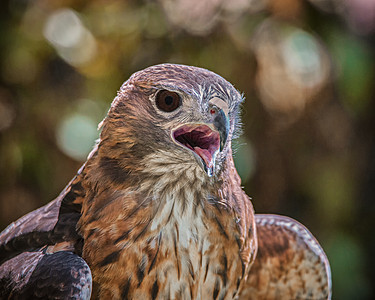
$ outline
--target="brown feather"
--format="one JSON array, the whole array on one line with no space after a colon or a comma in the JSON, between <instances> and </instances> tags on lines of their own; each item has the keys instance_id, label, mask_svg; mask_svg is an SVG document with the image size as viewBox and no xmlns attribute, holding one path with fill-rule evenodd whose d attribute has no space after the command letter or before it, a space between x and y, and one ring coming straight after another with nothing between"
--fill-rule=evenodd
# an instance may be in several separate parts
<instances>
[{"instance_id":1,"label":"brown feather","mask_svg":"<svg viewBox=\"0 0 375 300\"><path fill-rule=\"evenodd\" d=\"M330 299L331 295L331 284L329 264L327 259L321 247L309 231L302 225L296 221L288 217L273 215L256 215L259 248L257 257L250 271L249 276L239 299L277 299L281 298L290 299Z\"/></svg>"}]
</instances>

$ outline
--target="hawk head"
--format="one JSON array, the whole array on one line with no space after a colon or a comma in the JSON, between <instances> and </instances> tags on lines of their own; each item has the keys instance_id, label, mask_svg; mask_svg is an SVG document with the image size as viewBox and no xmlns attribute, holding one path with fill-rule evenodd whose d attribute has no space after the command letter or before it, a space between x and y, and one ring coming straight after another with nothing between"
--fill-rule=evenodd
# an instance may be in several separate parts
<instances>
[{"instance_id":1,"label":"hawk head","mask_svg":"<svg viewBox=\"0 0 375 300\"><path fill-rule=\"evenodd\" d=\"M126 180L127 174L167 174L178 176L180 171L193 170L197 176L215 178L220 172L231 146L231 139L239 124L239 106L243 99L237 90L226 80L214 73L201 68L171 64L162 64L147 68L134 74L124 83L113 102L106 118L102 124L102 132L98 150L101 158L101 167L116 181Z\"/></svg>"}]
</instances>

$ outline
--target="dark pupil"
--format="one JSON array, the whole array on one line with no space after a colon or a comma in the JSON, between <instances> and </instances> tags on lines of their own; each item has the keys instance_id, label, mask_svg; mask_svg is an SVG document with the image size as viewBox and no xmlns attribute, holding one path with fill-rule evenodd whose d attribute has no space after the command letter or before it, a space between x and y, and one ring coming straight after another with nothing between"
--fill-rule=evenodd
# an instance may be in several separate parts
<instances>
[{"instance_id":1,"label":"dark pupil","mask_svg":"<svg viewBox=\"0 0 375 300\"><path fill-rule=\"evenodd\" d=\"M171 96L166 96L164 100L166 105L171 106L169 105L173 104L173 97Z\"/></svg>"}]
</instances>

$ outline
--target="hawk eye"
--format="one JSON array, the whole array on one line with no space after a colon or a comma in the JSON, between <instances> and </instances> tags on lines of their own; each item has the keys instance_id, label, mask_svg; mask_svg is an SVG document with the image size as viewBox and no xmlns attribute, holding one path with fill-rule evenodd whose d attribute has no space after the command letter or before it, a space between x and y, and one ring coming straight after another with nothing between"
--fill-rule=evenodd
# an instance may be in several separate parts
<instances>
[{"instance_id":1,"label":"hawk eye","mask_svg":"<svg viewBox=\"0 0 375 300\"><path fill-rule=\"evenodd\" d=\"M178 108L181 104L181 99L179 95L175 92L173 92L166 90L160 90L156 96L156 106L161 110L167 112L171 112Z\"/></svg>"}]
</instances>

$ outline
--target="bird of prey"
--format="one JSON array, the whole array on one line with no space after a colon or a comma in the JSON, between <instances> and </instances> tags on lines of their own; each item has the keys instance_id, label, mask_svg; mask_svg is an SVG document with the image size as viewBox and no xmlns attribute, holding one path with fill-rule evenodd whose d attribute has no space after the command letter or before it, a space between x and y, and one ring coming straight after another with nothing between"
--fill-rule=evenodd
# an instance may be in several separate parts
<instances>
[{"instance_id":1,"label":"bird of prey","mask_svg":"<svg viewBox=\"0 0 375 300\"><path fill-rule=\"evenodd\" d=\"M103 299L330 299L331 285L329 263L321 247L309 231L293 219L275 215L255 215L250 199L244 192L233 162L231 143L239 129L239 111L243 97L229 82L212 72L201 68L171 64L162 64L147 68L134 74L123 84L102 123L100 137L85 163L72 180L55 200L12 223L0 235L0 299L87 299L91 297Z\"/></svg>"}]
</instances>

